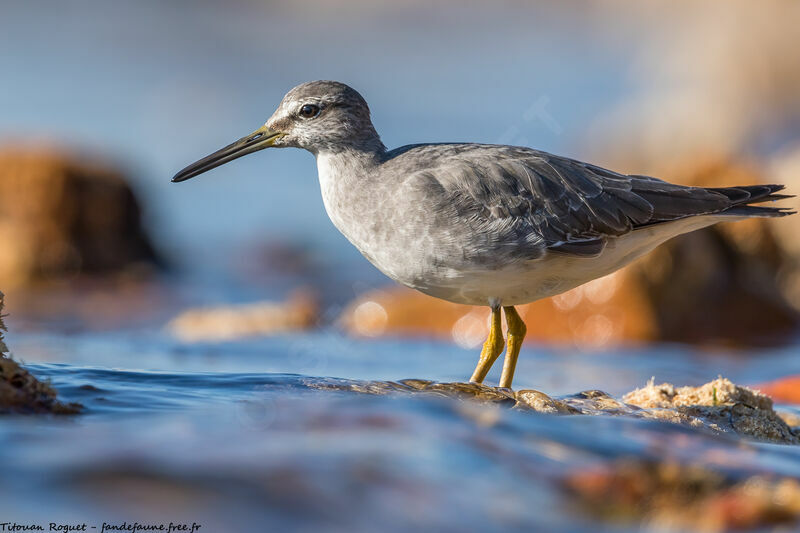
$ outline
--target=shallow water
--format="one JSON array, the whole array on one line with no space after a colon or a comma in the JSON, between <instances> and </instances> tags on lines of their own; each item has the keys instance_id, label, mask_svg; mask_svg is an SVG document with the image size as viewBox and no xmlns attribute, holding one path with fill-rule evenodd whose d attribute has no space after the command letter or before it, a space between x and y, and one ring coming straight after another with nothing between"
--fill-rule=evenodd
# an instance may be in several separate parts
<instances>
[{"instance_id":1,"label":"shallow water","mask_svg":"<svg viewBox=\"0 0 800 533\"><path fill-rule=\"evenodd\" d=\"M0 423L0 460L5 467L0 483L0 514L17 522L83 522L100 527L102 522L198 522L205 531L252 531L253 523L272 528L336 530L403 530L419 526L443 530L523 528L626 531L635 524L594 525L563 489L564 478L582 469L626 457L690 463L698 459L731 476L760 473L800 477L800 448L749 442L656 421L607 416L556 417L430 396L379 396L319 389L320 385L335 385L342 380L396 380L413 377L446 381L463 380L477 355L447 343L419 340L353 340L332 329L274 338L215 344L184 345L153 329L70 334L12 333L8 341L33 373L52 382L65 400L82 402L86 414L69 418L5 417ZM701 384L721 373L742 384L800 372L795 347L752 354L711 354L670 346L603 353L585 353L526 346L521 357L516 388L535 388L556 396L600 388L616 396L643 384L650 376L682 384Z\"/></svg>"},{"instance_id":2,"label":"shallow water","mask_svg":"<svg viewBox=\"0 0 800 533\"><path fill-rule=\"evenodd\" d=\"M602 28L585 9L562 12L545 4L414 4L411 8L323 3L119 1L86 0L57 6L39 1L4 3L0 31L0 71L14 74L0 86L0 136L11 139L43 136L114 155L131 171L131 180L145 206L148 228L175 265L185 265L176 292L160 301L157 286L140 317L110 316L103 328L88 328L70 307L46 319L25 317L20 310L27 301L7 297L10 347L35 375L52 381L64 400L82 402L86 413L75 417L0 417L0 522L83 522L100 527L102 522L197 522L210 531L329 530L491 530L508 529L621 531L636 529L632 523L595 524L562 488L571 473L621 458L701 460L733 476L755 472L800 477L800 449L746 441L650 420L607 416L557 417L425 396L377 396L318 389L337 380L466 379L478 355L449 343L421 340L353 340L332 327L310 333L226 343L182 344L161 331L161 326L183 306L283 298L288 290L309 284L319 294L330 317L356 293L385 282L326 220L310 155L288 150L255 155L180 187L167 180L189 162L258 127L292 85L309 79L332 78L352 83L366 95L387 146L433 141L479 141L530 145L579 157L585 128L632 93L636 78L627 75L641 43L631 34L650 31L646 25ZM598 388L618 397L649 380L698 385L721 375L746 385L800 372L799 342L787 348L744 353L706 352L679 346L657 346L595 353L525 345L514 385L558 396ZM252 243L287 243L305 270L281 271L240 250ZM525 118L542 104L548 114ZM497 383L499 367L488 380Z\"/></svg>"}]
</instances>

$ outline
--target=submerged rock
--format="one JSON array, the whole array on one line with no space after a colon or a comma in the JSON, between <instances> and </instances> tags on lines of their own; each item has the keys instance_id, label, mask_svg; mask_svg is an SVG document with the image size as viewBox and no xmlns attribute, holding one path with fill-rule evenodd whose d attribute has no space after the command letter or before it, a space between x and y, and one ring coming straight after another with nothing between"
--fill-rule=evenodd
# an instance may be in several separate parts
<instances>
[{"instance_id":1,"label":"submerged rock","mask_svg":"<svg viewBox=\"0 0 800 533\"><path fill-rule=\"evenodd\" d=\"M78 413L82 406L76 403L65 404L57 400L56 391L48 384L40 381L23 368L8 355L2 333L5 329L2 319L3 296L0 292L0 413L37 413L70 414Z\"/></svg>"},{"instance_id":2,"label":"submerged rock","mask_svg":"<svg viewBox=\"0 0 800 533\"><path fill-rule=\"evenodd\" d=\"M515 397L517 402L516 407L524 409L526 408L537 412L553 414L581 414L581 410L563 401L552 398L544 393L536 390L527 389L516 392Z\"/></svg>"},{"instance_id":3,"label":"submerged rock","mask_svg":"<svg viewBox=\"0 0 800 533\"><path fill-rule=\"evenodd\" d=\"M584 511L599 519L616 522L641 523L647 530L662 531L696 531L713 532L737 529L757 529L779 525L790 526L800 518L800 481L790 478L775 479L764 476L751 476L741 479L704 466L642 460L623 460L609 465L581 469L567 475L562 483L564 489Z\"/></svg>"},{"instance_id":4,"label":"submerged rock","mask_svg":"<svg viewBox=\"0 0 800 533\"><path fill-rule=\"evenodd\" d=\"M375 394L405 393L435 395L547 414L624 416L653 419L711 430L722 433L734 433L751 439L789 444L800 444L800 437L774 409L770 398L754 390L736 385L723 377L698 387L676 387L670 384L655 385L652 381L642 388L632 391L619 400L599 390L591 390L555 399L537 390L513 390L472 383L444 383L422 380L403 380L396 382L367 382L340 380L307 383L313 388Z\"/></svg>"}]
</instances>

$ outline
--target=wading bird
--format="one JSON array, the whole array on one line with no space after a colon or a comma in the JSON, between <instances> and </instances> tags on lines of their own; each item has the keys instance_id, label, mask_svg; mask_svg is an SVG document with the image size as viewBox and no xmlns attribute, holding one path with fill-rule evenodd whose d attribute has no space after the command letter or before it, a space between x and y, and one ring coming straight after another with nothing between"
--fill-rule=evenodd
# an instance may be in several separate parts
<instances>
[{"instance_id":1,"label":"wading bird","mask_svg":"<svg viewBox=\"0 0 800 533\"><path fill-rule=\"evenodd\" d=\"M368 105L359 93L341 82L315 81L299 85L287 93L274 113L260 129L181 170L172 181L182 182L237 158L268 147L298 147L315 154L324 205L332 222L368 260L394 281L450 302L491 307L490 331L471 381L481 383L505 346L501 328L501 307L506 314L508 346L499 386L510 388L526 327L513 307L563 292L618 270L672 237L717 223L756 217L781 217L792 213L788 209L752 205L785 198L782 185L754 185L720 188L686 187L645 176L621 174L583 162L524 147L465 143L408 145L388 151L373 126Z\"/></svg>"}]
</instances>

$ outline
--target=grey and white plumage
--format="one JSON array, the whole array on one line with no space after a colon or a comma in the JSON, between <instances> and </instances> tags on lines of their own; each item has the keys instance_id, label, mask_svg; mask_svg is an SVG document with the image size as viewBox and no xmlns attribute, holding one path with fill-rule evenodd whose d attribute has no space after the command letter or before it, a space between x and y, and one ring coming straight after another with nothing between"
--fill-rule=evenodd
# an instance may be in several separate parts
<instances>
[{"instance_id":1,"label":"grey and white plumage","mask_svg":"<svg viewBox=\"0 0 800 533\"><path fill-rule=\"evenodd\" d=\"M512 306L554 295L619 269L674 236L719 222L754 217L780 217L791 213L788 209L753 205L783 198L781 185L756 185L722 188L687 187L644 176L622 174L579 161L524 147L467 143L410 145L387 151L372 123L368 104L355 90L336 81L307 82L289 91L263 129L182 170L173 180L182 181L241 155L267 146L304 148L316 156L323 201L332 222L369 261L394 280L425 293L454 302L473 305Z\"/></svg>"},{"instance_id":2,"label":"grey and white plumage","mask_svg":"<svg viewBox=\"0 0 800 533\"><path fill-rule=\"evenodd\" d=\"M473 305L516 305L562 292L623 266L672 236L724 220L752 216L781 216L789 212L780 208L756 207L748 204L781 198L778 185L712 189L680 186L644 176L626 176L591 165L527 148L473 144L435 144L408 146L367 157L346 150L317 156L322 191L328 213L335 225L377 267L397 281L440 298Z\"/></svg>"}]
</instances>

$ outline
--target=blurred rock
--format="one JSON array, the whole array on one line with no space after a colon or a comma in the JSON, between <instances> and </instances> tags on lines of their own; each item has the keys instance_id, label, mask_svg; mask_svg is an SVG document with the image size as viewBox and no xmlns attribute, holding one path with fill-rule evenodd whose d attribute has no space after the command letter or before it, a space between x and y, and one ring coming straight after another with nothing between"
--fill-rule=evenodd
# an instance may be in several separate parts
<instances>
[{"instance_id":1,"label":"blurred rock","mask_svg":"<svg viewBox=\"0 0 800 533\"><path fill-rule=\"evenodd\" d=\"M779 237L774 228L795 225L797 216L778 219L757 219L721 224L675 238L630 267L636 272L641 288L652 301L660 338L671 341L741 345L769 345L784 342L797 331L800 322L797 309L790 305L785 279L789 273L798 271L798 256L794 255L788 239ZM666 164L657 174L665 179L683 184L712 187L771 181L749 164L734 162L710 156L704 159ZM791 199L780 203L791 207L796 200Z\"/></svg>"},{"instance_id":2,"label":"blurred rock","mask_svg":"<svg viewBox=\"0 0 800 533\"><path fill-rule=\"evenodd\" d=\"M124 175L116 169L98 159L45 146L29 145L11 145L0 148L0 277L6 287L22 286L45 280L55 280L81 275L93 276L119 273L143 265L152 268L159 260L140 224L140 207Z\"/></svg>"},{"instance_id":3,"label":"blurred rock","mask_svg":"<svg viewBox=\"0 0 800 533\"><path fill-rule=\"evenodd\" d=\"M103 331L138 328L159 328L186 306L185 288L168 278L131 276L122 275L110 277L83 277L38 283L33 286L19 288L8 292L9 300L14 299L14 312L8 321L16 331L41 331L71 333L78 331Z\"/></svg>"},{"instance_id":4,"label":"blurred rock","mask_svg":"<svg viewBox=\"0 0 800 533\"><path fill-rule=\"evenodd\" d=\"M611 465L579 469L566 476L562 483L565 491L574 498L583 510L595 518L616 523L638 523L643 529L651 531L691 531L714 532L737 530L763 530L768 527L795 527L800 514L800 482L792 478L774 478L752 475L743 479L698 465L640 460L621 460Z\"/></svg>"},{"instance_id":5,"label":"blurred rock","mask_svg":"<svg viewBox=\"0 0 800 533\"><path fill-rule=\"evenodd\" d=\"M571 344L583 348L595 348L633 342L663 341L734 346L771 345L783 343L800 327L800 315L787 299L787 279L798 272L798 258L790 251L796 246L787 229L779 236L772 228L782 224L793 227L795 216L774 220L756 219L719 225L672 239L642 259L615 273L549 299L517 307L528 328L527 341ZM345 310L342 322L349 333L365 336L394 335L434 335L451 338L461 346L474 348L482 343L488 332L488 309L451 304L407 289L398 288L365 293ZM748 166L712 158L664 169L662 174L666 179L691 185L716 186L765 182L764 178Z\"/></svg>"},{"instance_id":6,"label":"blurred rock","mask_svg":"<svg viewBox=\"0 0 800 533\"><path fill-rule=\"evenodd\" d=\"M800 310L800 265L800 238L800 215L786 218L784 223L770 225L782 247L789 253L794 263L779 271L779 279L784 293L795 308ZM770 160L769 173L774 182L786 184L788 192L800 196L800 141L795 143L778 153ZM800 212L800 197L796 197L783 202Z\"/></svg>"},{"instance_id":7,"label":"blurred rock","mask_svg":"<svg viewBox=\"0 0 800 533\"><path fill-rule=\"evenodd\" d=\"M770 397L775 401L782 403L800 404L800 375L788 376L769 382L756 385L753 387L762 393Z\"/></svg>"},{"instance_id":8,"label":"blurred rock","mask_svg":"<svg viewBox=\"0 0 800 533\"><path fill-rule=\"evenodd\" d=\"M777 411L778 416L790 427L795 435L800 435L800 414L792 411L782 410Z\"/></svg>"},{"instance_id":9,"label":"blurred rock","mask_svg":"<svg viewBox=\"0 0 800 533\"><path fill-rule=\"evenodd\" d=\"M621 290L629 278L628 272L620 271L552 298L517 307L518 312L528 327L527 342L573 343L581 347L598 347L632 341L641 342L653 340L657 337L652 308L642 296L634 290ZM367 292L350 304L342 314L342 324L350 334L371 337L385 335L434 335L453 339L460 346L471 348L479 347L488 335L489 319L489 308L453 304L403 287L384 290Z\"/></svg>"},{"instance_id":10,"label":"blurred rock","mask_svg":"<svg viewBox=\"0 0 800 533\"><path fill-rule=\"evenodd\" d=\"M234 340L248 337L272 335L313 328L317 322L317 306L315 298L308 293L303 291L293 294L286 302L260 302L248 304L189 310L182 313L170 322L167 327L169 331L182 340L190 342Z\"/></svg>"},{"instance_id":11,"label":"blurred rock","mask_svg":"<svg viewBox=\"0 0 800 533\"><path fill-rule=\"evenodd\" d=\"M56 392L49 384L41 382L18 364L7 353L8 349L3 340L3 332L5 328L2 319L2 313L4 302L3 294L0 292L0 414L17 413L36 413L69 414L78 413L82 408L81 404L72 403L66 404L57 400Z\"/></svg>"}]
</instances>

